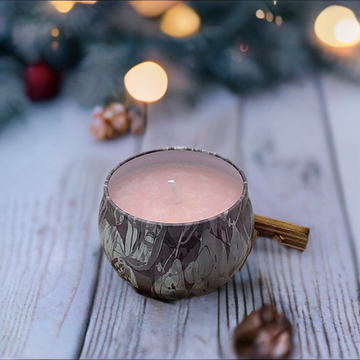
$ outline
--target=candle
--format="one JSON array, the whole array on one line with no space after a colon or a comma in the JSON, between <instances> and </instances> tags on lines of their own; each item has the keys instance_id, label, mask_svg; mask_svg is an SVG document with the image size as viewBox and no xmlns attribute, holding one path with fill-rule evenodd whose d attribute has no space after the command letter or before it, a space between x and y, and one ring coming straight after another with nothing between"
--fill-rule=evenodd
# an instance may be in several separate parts
<instances>
[{"instance_id":1,"label":"candle","mask_svg":"<svg viewBox=\"0 0 360 360\"><path fill-rule=\"evenodd\" d=\"M169 163L165 165L150 166L133 172L125 174L109 187L109 195L117 206L131 215L147 220L164 223L182 223L198 221L218 215L234 205L241 195L243 186L241 180L236 180L227 174L214 169L199 165L173 164ZM175 180L169 184L176 184L176 190L180 201L178 202L168 184L169 180Z\"/></svg>"},{"instance_id":2,"label":"candle","mask_svg":"<svg viewBox=\"0 0 360 360\"><path fill-rule=\"evenodd\" d=\"M275 220L254 215L248 193L248 186L244 173L228 160L216 154L202 150L187 148L166 148L140 154L121 163L110 172L104 184L104 195L100 205L98 222L101 241L104 251L117 273L143 295L169 300L208 294L229 281L236 272L241 269L251 250L256 236L261 235L272 237L285 245L302 250L306 247L309 229Z\"/></svg>"},{"instance_id":3,"label":"candle","mask_svg":"<svg viewBox=\"0 0 360 360\"><path fill-rule=\"evenodd\" d=\"M104 185L104 194L99 213L99 229L102 245L107 256L120 276L126 280L141 293L155 298L170 299L203 295L213 291L228 281L242 265L251 250L254 224L251 203L248 197L246 180L243 174L234 164L218 155L201 150L182 148L167 148L141 154L125 161L111 171ZM172 190L174 186L179 199Z\"/></svg>"}]
</instances>

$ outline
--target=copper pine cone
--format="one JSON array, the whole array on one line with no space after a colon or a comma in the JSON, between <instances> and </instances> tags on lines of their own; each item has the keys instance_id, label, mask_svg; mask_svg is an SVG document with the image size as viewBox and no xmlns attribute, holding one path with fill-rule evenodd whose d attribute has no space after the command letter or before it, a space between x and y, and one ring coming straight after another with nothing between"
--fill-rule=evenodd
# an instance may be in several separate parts
<instances>
[{"instance_id":1,"label":"copper pine cone","mask_svg":"<svg viewBox=\"0 0 360 360\"><path fill-rule=\"evenodd\" d=\"M110 124L99 117L100 118L94 118L94 120L90 127L93 137L97 140L102 140L114 138L115 135L114 130Z\"/></svg>"},{"instance_id":2,"label":"copper pine cone","mask_svg":"<svg viewBox=\"0 0 360 360\"><path fill-rule=\"evenodd\" d=\"M145 124L144 117L135 109L127 110L124 104L118 103L112 103L106 106L96 106L92 112L92 123L90 127L93 137L97 140L106 140L115 138L124 135L130 130L132 134L137 135L143 134L145 130Z\"/></svg>"},{"instance_id":3,"label":"copper pine cone","mask_svg":"<svg viewBox=\"0 0 360 360\"><path fill-rule=\"evenodd\" d=\"M115 115L111 122L112 127L116 130L119 135L122 135L128 132L129 128L129 122L127 118L126 114L118 114L120 115Z\"/></svg>"},{"instance_id":4,"label":"copper pine cone","mask_svg":"<svg viewBox=\"0 0 360 360\"><path fill-rule=\"evenodd\" d=\"M130 125L127 115L125 106L120 103L112 103L107 106L103 107L101 106L97 106L93 109L92 114L92 123L90 127L93 137L97 140L106 140L115 138L125 134L129 131Z\"/></svg>"},{"instance_id":5,"label":"copper pine cone","mask_svg":"<svg viewBox=\"0 0 360 360\"><path fill-rule=\"evenodd\" d=\"M287 358L291 350L291 346L292 328L290 323L284 315L277 312L276 308L270 305L265 305L260 309L254 311L241 322L234 330L233 341L235 352L238 357L253 358Z\"/></svg>"}]
</instances>

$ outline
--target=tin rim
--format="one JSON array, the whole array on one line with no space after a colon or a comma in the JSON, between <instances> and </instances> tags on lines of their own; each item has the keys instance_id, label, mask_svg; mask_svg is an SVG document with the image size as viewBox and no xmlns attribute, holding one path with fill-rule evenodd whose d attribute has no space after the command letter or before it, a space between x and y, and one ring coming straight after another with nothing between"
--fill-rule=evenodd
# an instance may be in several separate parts
<instances>
[{"instance_id":1,"label":"tin rim","mask_svg":"<svg viewBox=\"0 0 360 360\"><path fill-rule=\"evenodd\" d=\"M111 206L120 211L122 215L130 220L138 222L142 222L147 224L167 226L171 227L186 226L190 226L194 224L200 224L215 220L220 217L226 216L230 212L240 204L243 203L248 196L248 183L245 175L241 169L230 160L214 152L196 148L184 147L165 147L140 153L125 160L114 167L109 173L104 182L104 194L107 200L111 205ZM219 158L233 166L240 175L243 181L243 188L242 193L237 201L228 209L211 217L193 222L179 223L167 223L148 220L132 215L122 209L114 203L109 194L109 182L113 174L123 165L139 157L149 154L164 151L186 151L199 152Z\"/></svg>"}]
</instances>

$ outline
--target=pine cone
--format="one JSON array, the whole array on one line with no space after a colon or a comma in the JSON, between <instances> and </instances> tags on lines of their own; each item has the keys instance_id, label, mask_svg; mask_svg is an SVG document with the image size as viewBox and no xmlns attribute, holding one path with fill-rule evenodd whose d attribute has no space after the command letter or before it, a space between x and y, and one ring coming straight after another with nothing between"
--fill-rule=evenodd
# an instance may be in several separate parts
<instances>
[{"instance_id":1,"label":"pine cone","mask_svg":"<svg viewBox=\"0 0 360 360\"><path fill-rule=\"evenodd\" d=\"M100 140L112 139L113 138L118 137L128 132L129 128L129 121L127 117L126 110L124 105L120 103L113 103L105 107L97 106L93 109L92 114L93 122L90 129L95 139Z\"/></svg>"},{"instance_id":2,"label":"pine cone","mask_svg":"<svg viewBox=\"0 0 360 360\"><path fill-rule=\"evenodd\" d=\"M129 129L129 122L127 117L125 113L123 114L116 115L115 118L114 116L111 122L112 126L117 132L120 135L127 133Z\"/></svg>"},{"instance_id":3,"label":"pine cone","mask_svg":"<svg viewBox=\"0 0 360 360\"><path fill-rule=\"evenodd\" d=\"M276 309L270 305L266 305L259 310L254 311L248 316L234 329L233 342L237 357L256 358L286 358L289 354L291 350L291 344L292 328L290 323L284 315L278 313Z\"/></svg>"},{"instance_id":4,"label":"pine cone","mask_svg":"<svg viewBox=\"0 0 360 360\"><path fill-rule=\"evenodd\" d=\"M102 118L100 117L96 117L91 125L90 129L92 133L94 138L97 140L102 140L114 138L115 134L114 130L111 125Z\"/></svg>"},{"instance_id":5,"label":"pine cone","mask_svg":"<svg viewBox=\"0 0 360 360\"><path fill-rule=\"evenodd\" d=\"M127 113L126 112L126 109L124 105L120 103L112 103L106 108L113 112L114 115L123 114Z\"/></svg>"},{"instance_id":6,"label":"pine cone","mask_svg":"<svg viewBox=\"0 0 360 360\"><path fill-rule=\"evenodd\" d=\"M95 106L92 111L92 117L95 118L96 116L100 116L104 110L105 109L101 106Z\"/></svg>"}]
</instances>

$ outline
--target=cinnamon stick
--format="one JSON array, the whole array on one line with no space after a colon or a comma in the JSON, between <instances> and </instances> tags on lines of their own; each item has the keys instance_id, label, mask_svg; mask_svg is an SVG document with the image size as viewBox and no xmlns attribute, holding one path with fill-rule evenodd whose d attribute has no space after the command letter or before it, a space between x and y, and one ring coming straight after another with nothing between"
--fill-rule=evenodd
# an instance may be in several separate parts
<instances>
[{"instance_id":1,"label":"cinnamon stick","mask_svg":"<svg viewBox=\"0 0 360 360\"><path fill-rule=\"evenodd\" d=\"M257 215L255 215L255 230L260 234L258 236L269 237L285 246L296 249L302 251L306 249L307 244L310 230L309 228L273 219Z\"/></svg>"}]
</instances>

